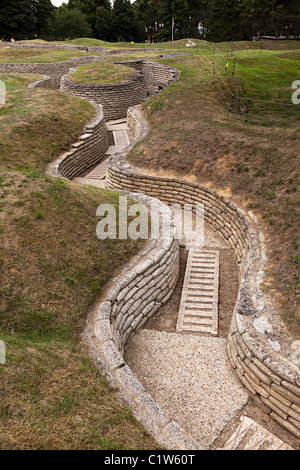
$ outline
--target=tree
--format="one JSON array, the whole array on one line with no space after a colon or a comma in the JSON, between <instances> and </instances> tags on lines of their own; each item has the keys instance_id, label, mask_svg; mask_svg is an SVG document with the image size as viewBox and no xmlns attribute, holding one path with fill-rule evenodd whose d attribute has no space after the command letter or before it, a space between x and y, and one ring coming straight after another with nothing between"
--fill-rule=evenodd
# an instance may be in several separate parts
<instances>
[{"instance_id":1,"label":"tree","mask_svg":"<svg viewBox=\"0 0 300 470\"><path fill-rule=\"evenodd\" d=\"M247 30L252 37L261 35L262 31L266 24L266 14L265 5L261 1L255 0L243 0L240 6L241 13L241 17L244 22L245 26L245 30Z\"/></svg>"},{"instance_id":2,"label":"tree","mask_svg":"<svg viewBox=\"0 0 300 470\"><path fill-rule=\"evenodd\" d=\"M135 40L136 35L137 31L137 24L135 12L134 8L130 1L131 0L115 0L113 7L113 24L114 38L119 41L131 41Z\"/></svg>"},{"instance_id":3,"label":"tree","mask_svg":"<svg viewBox=\"0 0 300 470\"><path fill-rule=\"evenodd\" d=\"M100 3L93 0L69 0L67 7L70 11L75 9L81 11L85 16L87 21L91 27L93 31L94 34L95 32L96 16L96 12L97 6L101 6Z\"/></svg>"},{"instance_id":4,"label":"tree","mask_svg":"<svg viewBox=\"0 0 300 470\"><path fill-rule=\"evenodd\" d=\"M11 1L0 0L0 36L8 40L12 38L18 39L33 38L43 33L47 27L49 19L54 14L55 9L50 0L9 0Z\"/></svg>"},{"instance_id":5,"label":"tree","mask_svg":"<svg viewBox=\"0 0 300 470\"><path fill-rule=\"evenodd\" d=\"M277 38L282 34L287 36L294 35L296 38L299 34L300 24L300 5L299 0L266 0L262 2L259 0L243 0L240 5L241 15L244 19L246 23L246 30L253 35L273 35Z\"/></svg>"},{"instance_id":6,"label":"tree","mask_svg":"<svg viewBox=\"0 0 300 470\"><path fill-rule=\"evenodd\" d=\"M159 22L163 25L160 31L159 36L160 40L166 41L170 41L172 37L172 19L174 19L174 39L181 39L179 38L189 37L192 30L188 4L186 0L164 0L159 11Z\"/></svg>"},{"instance_id":7,"label":"tree","mask_svg":"<svg viewBox=\"0 0 300 470\"><path fill-rule=\"evenodd\" d=\"M96 11L95 24L95 38L103 40L108 41L113 38L113 14L110 5L106 7L104 6L99 6Z\"/></svg>"},{"instance_id":8,"label":"tree","mask_svg":"<svg viewBox=\"0 0 300 470\"><path fill-rule=\"evenodd\" d=\"M103 30L105 37L109 37L109 32L111 29L111 21L110 14L112 9L111 5L110 0L69 0L67 7L72 10L73 9L79 10L86 15L86 18L91 27L93 31L93 36L99 39L103 39L103 33L100 32ZM105 25L105 21L109 21L107 25Z\"/></svg>"},{"instance_id":9,"label":"tree","mask_svg":"<svg viewBox=\"0 0 300 470\"><path fill-rule=\"evenodd\" d=\"M208 33L207 35L208 39L216 42L236 40L241 40L245 39L245 31L241 20L240 1L238 0L212 0L207 20Z\"/></svg>"},{"instance_id":10,"label":"tree","mask_svg":"<svg viewBox=\"0 0 300 470\"><path fill-rule=\"evenodd\" d=\"M64 5L59 7L57 11L53 20L52 27L54 34L55 38L68 38L91 37L93 35L91 26L89 24L86 17L80 10L74 9L69 9Z\"/></svg>"},{"instance_id":11,"label":"tree","mask_svg":"<svg viewBox=\"0 0 300 470\"><path fill-rule=\"evenodd\" d=\"M55 7L52 5L51 0L33 0L33 9L35 14L36 20L36 33L39 37L40 36L47 32L49 20L55 13Z\"/></svg>"},{"instance_id":12,"label":"tree","mask_svg":"<svg viewBox=\"0 0 300 470\"><path fill-rule=\"evenodd\" d=\"M267 17L267 22L268 26L273 33L277 39L281 35L287 35L289 38L291 30L298 27L298 31L299 29L300 7L299 0L269 0L269 9Z\"/></svg>"},{"instance_id":13,"label":"tree","mask_svg":"<svg viewBox=\"0 0 300 470\"><path fill-rule=\"evenodd\" d=\"M158 36L159 30L159 16L158 14L160 6L159 2L156 0L137 0L134 4L138 24L143 24L145 31L145 39L149 39L151 43Z\"/></svg>"},{"instance_id":14,"label":"tree","mask_svg":"<svg viewBox=\"0 0 300 470\"><path fill-rule=\"evenodd\" d=\"M37 19L32 8L32 0L11 0L8 2L5 0L0 0L0 9L1 13L0 18L0 37L9 40L12 38L22 39L28 36L34 36L36 29Z\"/></svg>"},{"instance_id":15,"label":"tree","mask_svg":"<svg viewBox=\"0 0 300 470\"><path fill-rule=\"evenodd\" d=\"M200 24L205 32L207 29L206 27L209 8L210 4L210 0L188 0L189 10L189 14L191 19L192 35L195 38L199 37L198 28Z\"/></svg>"}]
</instances>

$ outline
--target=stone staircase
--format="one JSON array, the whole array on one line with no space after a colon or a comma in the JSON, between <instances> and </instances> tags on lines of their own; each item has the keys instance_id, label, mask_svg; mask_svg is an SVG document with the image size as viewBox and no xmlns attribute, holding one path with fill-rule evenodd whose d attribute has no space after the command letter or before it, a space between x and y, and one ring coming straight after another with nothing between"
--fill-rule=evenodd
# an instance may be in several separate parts
<instances>
[{"instance_id":1,"label":"stone staircase","mask_svg":"<svg viewBox=\"0 0 300 470\"><path fill-rule=\"evenodd\" d=\"M288 450L293 450L293 448L286 444L247 416L242 416L237 427L231 436L222 448L216 450Z\"/></svg>"},{"instance_id":2,"label":"stone staircase","mask_svg":"<svg viewBox=\"0 0 300 470\"><path fill-rule=\"evenodd\" d=\"M194 249L189 251L181 300L177 324L177 331L182 332L205 333L216 335L218 334L218 300L219 278L219 251L197 250Z\"/></svg>"},{"instance_id":3,"label":"stone staircase","mask_svg":"<svg viewBox=\"0 0 300 470\"><path fill-rule=\"evenodd\" d=\"M188 255L180 305L176 329L177 333L197 335L214 336L216 341L218 340L218 302L219 280L219 250L210 249L190 249ZM294 450L288 445L247 416L242 415L238 424L233 426L230 436L222 446L215 450Z\"/></svg>"}]
</instances>

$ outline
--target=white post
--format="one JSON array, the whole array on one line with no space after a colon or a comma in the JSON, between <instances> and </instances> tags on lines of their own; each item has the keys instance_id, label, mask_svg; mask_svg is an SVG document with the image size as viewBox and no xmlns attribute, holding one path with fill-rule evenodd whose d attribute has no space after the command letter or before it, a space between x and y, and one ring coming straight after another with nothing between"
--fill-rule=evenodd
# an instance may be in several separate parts
<instances>
[{"instance_id":1,"label":"white post","mask_svg":"<svg viewBox=\"0 0 300 470\"><path fill-rule=\"evenodd\" d=\"M174 20L172 16L172 41L173 43L174 33Z\"/></svg>"}]
</instances>

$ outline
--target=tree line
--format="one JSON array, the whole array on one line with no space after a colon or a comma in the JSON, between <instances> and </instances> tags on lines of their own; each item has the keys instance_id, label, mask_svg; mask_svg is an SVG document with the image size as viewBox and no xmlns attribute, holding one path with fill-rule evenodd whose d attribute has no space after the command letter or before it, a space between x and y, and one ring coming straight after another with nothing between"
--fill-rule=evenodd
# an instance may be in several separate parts
<instances>
[{"instance_id":1,"label":"tree line","mask_svg":"<svg viewBox=\"0 0 300 470\"><path fill-rule=\"evenodd\" d=\"M300 39L300 0L134 0L114 0L112 4L109 0L71 0L58 8L54 7L50 0L0 0L0 39L28 39L39 38L51 40L84 37L89 37L109 41L159 42L186 38L202 38L216 42L236 40L248 40L254 37L271 36L278 38L283 35L289 38Z\"/></svg>"}]
</instances>

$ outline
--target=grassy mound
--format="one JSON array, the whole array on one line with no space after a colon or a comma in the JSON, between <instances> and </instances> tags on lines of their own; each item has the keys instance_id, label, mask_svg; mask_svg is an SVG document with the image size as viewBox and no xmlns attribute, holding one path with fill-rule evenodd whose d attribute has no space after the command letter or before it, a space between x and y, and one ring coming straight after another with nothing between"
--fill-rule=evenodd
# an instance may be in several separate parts
<instances>
[{"instance_id":1,"label":"grassy mound","mask_svg":"<svg viewBox=\"0 0 300 470\"><path fill-rule=\"evenodd\" d=\"M3 250L1 250L1 262L4 278L1 284L1 313L0 326L6 331L24 333L37 340L56 334L63 339L70 339L83 328L87 309L99 296L104 285L119 266L119 259L128 259L140 246L131 240L98 240L96 233L96 210L99 204L109 203L118 208L118 194L102 190L84 187L57 179L53 179L33 171L25 172L1 172L1 239Z\"/></svg>"},{"instance_id":2,"label":"grassy mound","mask_svg":"<svg viewBox=\"0 0 300 470\"><path fill-rule=\"evenodd\" d=\"M111 61L107 60L96 63L94 63L78 67L78 70L73 74L69 76L70 80L74 81L76 83L94 84L115 83L125 82L130 80L137 73L135 69L122 65L115 64Z\"/></svg>"},{"instance_id":3,"label":"grassy mound","mask_svg":"<svg viewBox=\"0 0 300 470\"><path fill-rule=\"evenodd\" d=\"M28 83L38 77L23 75L1 74L0 79L5 81L7 90L6 104L0 107L0 159L0 339L6 345L6 365L0 365L0 450L31 449L156 449L157 445L134 418L130 410L121 403L88 356L81 342L81 334L84 329L89 310L100 297L105 285L140 249L144 242L129 240L99 240L96 235L97 218L96 209L101 203L112 203L118 211L119 194L46 176L44 172L47 164L64 150L82 134L84 125L95 115L95 109L85 101L53 91L28 89Z\"/></svg>"},{"instance_id":4,"label":"grassy mound","mask_svg":"<svg viewBox=\"0 0 300 470\"><path fill-rule=\"evenodd\" d=\"M48 163L67 149L76 141L83 131L84 124L95 116L96 112L94 107L86 101L74 98L56 91L40 89L29 89L28 84L40 77L26 74L0 74L0 80L4 80L6 87L6 106L0 106L1 131L0 142L0 167L8 169L30 168L40 171L44 171Z\"/></svg>"}]
</instances>

